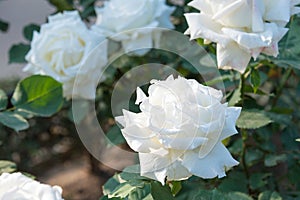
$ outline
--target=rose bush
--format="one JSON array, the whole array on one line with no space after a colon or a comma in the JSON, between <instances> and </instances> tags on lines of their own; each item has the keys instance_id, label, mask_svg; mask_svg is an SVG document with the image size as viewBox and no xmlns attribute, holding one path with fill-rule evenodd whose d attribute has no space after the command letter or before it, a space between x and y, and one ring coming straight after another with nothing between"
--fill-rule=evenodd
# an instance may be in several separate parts
<instances>
[{"instance_id":1,"label":"rose bush","mask_svg":"<svg viewBox=\"0 0 300 200\"><path fill-rule=\"evenodd\" d=\"M200 13L190 13L185 15L189 27L186 33L190 35L191 39L204 38L204 43L217 42L217 59L219 67L225 69L234 69L242 73L244 72L251 58L256 59L260 53L276 57L278 54L278 43L287 32L289 30L285 26L289 21L291 16L300 12L299 8L294 6L300 3L300 0L279 0L275 1L265 0L261 1L255 0L225 0L221 1L199 0L193 0L189 5L201 11Z\"/></svg>"},{"instance_id":2,"label":"rose bush","mask_svg":"<svg viewBox=\"0 0 300 200\"><path fill-rule=\"evenodd\" d=\"M40 74L52 76L55 79L63 84L63 90L65 98L77 97L91 99L95 98L95 91L102 68L107 64L107 45L104 37L88 29L81 19L77 11L66 11L63 13L59 13L48 18L48 23L42 25L39 33L34 31L33 39L31 43L31 48L26 57L28 63L24 70L35 74ZM76 89L76 93L73 93L73 88L75 77L77 82Z\"/></svg>"},{"instance_id":3,"label":"rose bush","mask_svg":"<svg viewBox=\"0 0 300 200\"><path fill-rule=\"evenodd\" d=\"M163 81L152 80L152 84L149 88L149 98L144 94L141 89L137 88L137 99L136 104L140 103L140 107L141 113L133 113L126 110L122 110L124 115L116 118L119 123L123 125L122 133L130 147L139 154L141 169L141 175L153 179L157 180L164 184L165 176L169 180L182 180L194 175L204 178L208 178L221 177L225 176L225 171L239 163L232 158L226 147L222 144L222 140L236 133L235 123L240 113L241 108L235 107L228 107L226 103L222 104L221 101L223 96L221 91L199 84L197 81L180 77L175 79L171 75L167 80Z\"/></svg>"},{"instance_id":4,"label":"rose bush","mask_svg":"<svg viewBox=\"0 0 300 200\"><path fill-rule=\"evenodd\" d=\"M20 173L12 173L14 174L3 173L0 177L0 199L5 200L59 200L63 200L62 195L61 197L62 191L62 189L58 186L54 186L52 187L48 185L42 184L29 178L25 176Z\"/></svg>"},{"instance_id":5,"label":"rose bush","mask_svg":"<svg viewBox=\"0 0 300 200\"><path fill-rule=\"evenodd\" d=\"M151 48L159 43L160 31L153 31L151 28L159 27L164 28L173 29L174 27L170 20L170 16L175 8L166 5L164 0L129 0L125 3L121 0L113 0L104 2L104 7L96 7L97 19L96 25L91 28L93 29L101 34L108 36L113 36L113 39L122 43L122 45L126 52L129 52L133 50L145 48ZM143 55L149 51L147 49L134 52L137 55ZM129 30L137 29L133 31Z\"/></svg>"}]
</instances>

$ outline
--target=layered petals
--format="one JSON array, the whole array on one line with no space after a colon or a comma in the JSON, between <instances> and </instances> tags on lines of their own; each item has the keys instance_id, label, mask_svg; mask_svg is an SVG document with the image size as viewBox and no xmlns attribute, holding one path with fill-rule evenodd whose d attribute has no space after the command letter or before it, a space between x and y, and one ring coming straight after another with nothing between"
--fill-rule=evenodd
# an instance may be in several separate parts
<instances>
[{"instance_id":1,"label":"layered petals","mask_svg":"<svg viewBox=\"0 0 300 200\"><path fill-rule=\"evenodd\" d=\"M262 53L276 57L278 54L278 43L287 31L284 27L289 21L291 16L300 12L299 7L295 7L299 4L299 0L270 0L226 0L222 1L194 0L188 4L201 11L198 13L191 13L185 14L186 19L189 27L185 33L189 35L191 39L203 38L205 43L212 42L217 43L217 59L219 68L226 69L235 69L243 74L252 56L255 60L260 53Z\"/></svg>"},{"instance_id":2,"label":"layered petals","mask_svg":"<svg viewBox=\"0 0 300 200\"><path fill-rule=\"evenodd\" d=\"M180 77L176 79L172 76L163 81L151 80L152 85L148 89L149 97L139 88L137 90L137 98L136 103L140 105L141 113L134 113L124 110L122 116L115 118L123 126L122 133L131 148L139 154L141 170L141 175L160 181L163 185L165 180L183 180L188 178L192 175L196 175L205 178L212 178L216 176L220 177L224 175L226 170L237 164L230 154L222 144L222 140L236 133L235 123L240 113L241 109L236 107L228 107L227 103L221 103L223 97L222 92L217 90L200 84L194 80L190 80ZM217 158L207 158L212 156ZM208 165L204 164L208 161Z\"/></svg>"}]
</instances>

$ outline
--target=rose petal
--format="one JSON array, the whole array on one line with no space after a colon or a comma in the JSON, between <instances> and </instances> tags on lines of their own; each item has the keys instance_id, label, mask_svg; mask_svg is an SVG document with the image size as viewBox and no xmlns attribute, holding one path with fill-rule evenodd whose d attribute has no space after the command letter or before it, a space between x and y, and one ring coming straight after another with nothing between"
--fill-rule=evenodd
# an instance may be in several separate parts
<instances>
[{"instance_id":1,"label":"rose petal","mask_svg":"<svg viewBox=\"0 0 300 200\"><path fill-rule=\"evenodd\" d=\"M192 151L187 151L184 155L182 163L182 165L188 169L191 174L204 178L213 178L217 176L220 178L226 176L225 171L230 168L240 163L233 159L229 152L226 148L222 143L218 143L207 156L201 159L198 156L198 152Z\"/></svg>"}]
</instances>

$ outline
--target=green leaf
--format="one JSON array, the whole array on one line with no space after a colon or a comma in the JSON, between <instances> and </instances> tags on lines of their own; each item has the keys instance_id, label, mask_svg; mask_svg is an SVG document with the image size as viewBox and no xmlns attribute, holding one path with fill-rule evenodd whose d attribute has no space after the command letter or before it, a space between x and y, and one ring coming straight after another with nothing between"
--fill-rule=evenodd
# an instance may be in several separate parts
<instances>
[{"instance_id":1,"label":"green leaf","mask_svg":"<svg viewBox=\"0 0 300 200\"><path fill-rule=\"evenodd\" d=\"M259 194L258 199L259 200L282 200L282 196L281 198L280 195L276 192L266 191L264 192Z\"/></svg>"},{"instance_id":2,"label":"green leaf","mask_svg":"<svg viewBox=\"0 0 300 200\"><path fill-rule=\"evenodd\" d=\"M148 180L148 178L141 176L140 175L140 166L138 165L134 165L132 166L126 167L120 175L119 175L121 179L128 181L133 180L139 180L137 179L144 180Z\"/></svg>"},{"instance_id":3,"label":"green leaf","mask_svg":"<svg viewBox=\"0 0 300 200\"><path fill-rule=\"evenodd\" d=\"M257 109L254 109L250 110L242 110L241 114L237 121L237 127L245 129L255 129L260 128L269 124L273 122L267 115L264 111L256 110Z\"/></svg>"},{"instance_id":4,"label":"green leaf","mask_svg":"<svg viewBox=\"0 0 300 200\"><path fill-rule=\"evenodd\" d=\"M57 11L60 12L66 10L72 10L73 8L73 6L67 1L69 0L48 0L49 2L50 3L57 8Z\"/></svg>"},{"instance_id":5,"label":"green leaf","mask_svg":"<svg viewBox=\"0 0 300 200\"><path fill-rule=\"evenodd\" d=\"M10 48L9 53L9 63L26 63L25 57L28 52L30 49L30 45L20 43L15 45L14 45Z\"/></svg>"},{"instance_id":6,"label":"green leaf","mask_svg":"<svg viewBox=\"0 0 300 200\"><path fill-rule=\"evenodd\" d=\"M277 58L271 57L269 57L273 62L279 66L284 67L291 67L295 68L300 69L300 51L299 47L300 39L299 34L300 36L300 18L298 17L294 17L291 21L289 25L289 31L281 41L280 41L279 45L279 49L281 50Z\"/></svg>"},{"instance_id":7,"label":"green leaf","mask_svg":"<svg viewBox=\"0 0 300 200\"><path fill-rule=\"evenodd\" d=\"M250 186L252 190L256 190L263 187L267 184L266 178L270 176L271 174L256 173L252 173L254 174L251 174L249 182Z\"/></svg>"},{"instance_id":8,"label":"green leaf","mask_svg":"<svg viewBox=\"0 0 300 200\"><path fill-rule=\"evenodd\" d=\"M103 193L104 195L108 195L113 192L118 185L120 185L120 183L119 174L116 174L108 180L103 186Z\"/></svg>"},{"instance_id":9,"label":"green leaf","mask_svg":"<svg viewBox=\"0 0 300 200\"><path fill-rule=\"evenodd\" d=\"M172 192L173 196L175 196L180 192L182 188L181 181L172 181L169 185L171 189L171 194Z\"/></svg>"},{"instance_id":10,"label":"green leaf","mask_svg":"<svg viewBox=\"0 0 300 200\"><path fill-rule=\"evenodd\" d=\"M193 197L193 200L220 200L220 199L224 200L228 200L227 196L224 194L215 189L211 191L209 190L202 190L198 192L198 194Z\"/></svg>"},{"instance_id":11,"label":"green leaf","mask_svg":"<svg viewBox=\"0 0 300 200\"><path fill-rule=\"evenodd\" d=\"M33 114L39 116L50 116L59 111L63 104L62 88L62 84L58 82L52 78L48 76L35 75L25 79L18 83L18 84L12 97L12 103L17 110L22 110Z\"/></svg>"},{"instance_id":12,"label":"green leaf","mask_svg":"<svg viewBox=\"0 0 300 200\"><path fill-rule=\"evenodd\" d=\"M11 112L0 112L0 123L1 123L6 126L13 129L17 132L29 128L29 125L26 119L25 119L21 116Z\"/></svg>"},{"instance_id":13,"label":"green leaf","mask_svg":"<svg viewBox=\"0 0 300 200\"><path fill-rule=\"evenodd\" d=\"M247 192L247 179L244 173L233 171L229 173L227 177L223 179L218 187L219 190L226 193L234 191L243 192ZM238 183L240 184L235 184Z\"/></svg>"},{"instance_id":14,"label":"green leaf","mask_svg":"<svg viewBox=\"0 0 300 200\"><path fill-rule=\"evenodd\" d=\"M115 145L123 144L127 142L126 141L121 132L120 128L116 125L115 125L111 127L107 133L106 136L110 143L114 144Z\"/></svg>"},{"instance_id":15,"label":"green leaf","mask_svg":"<svg viewBox=\"0 0 300 200\"><path fill-rule=\"evenodd\" d=\"M34 31L38 31L39 33L40 27L41 26L34 24L30 24L26 26L25 26L23 30L23 35L28 41L32 41Z\"/></svg>"},{"instance_id":16,"label":"green leaf","mask_svg":"<svg viewBox=\"0 0 300 200\"><path fill-rule=\"evenodd\" d=\"M287 160L287 158L286 154L276 155L274 155L268 154L265 159L264 162L265 166L268 167L273 167L280 163L281 162L283 162Z\"/></svg>"},{"instance_id":17,"label":"green leaf","mask_svg":"<svg viewBox=\"0 0 300 200\"><path fill-rule=\"evenodd\" d=\"M174 198L169 187L166 185L162 186L161 183L157 182L158 181L154 181L152 182L151 183L151 194L154 200L159 200L163 199L166 200L174 200Z\"/></svg>"},{"instance_id":18,"label":"green leaf","mask_svg":"<svg viewBox=\"0 0 300 200\"><path fill-rule=\"evenodd\" d=\"M228 199L229 200L253 200L251 197L246 194L238 192L233 192L231 193L230 193L227 195Z\"/></svg>"},{"instance_id":19,"label":"green leaf","mask_svg":"<svg viewBox=\"0 0 300 200\"><path fill-rule=\"evenodd\" d=\"M254 93L256 93L258 89L259 88L261 83L259 71L254 69L254 70L251 71L250 78L250 82L253 89Z\"/></svg>"},{"instance_id":20,"label":"green leaf","mask_svg":"<svg viewBox=\"0 0 300 200\"><path fill-rule=\"evenodd\" d=\"M0 176L3 173L10 173L15 172L17 168L16 164L10 161L2 160L0 160Z\"/></svg>"},{"instance_id":21,"label":"green leaf","mask_svg":"<svg viewBox=\"0 0 300 200\"><path fill-rule=\"evenodd\" d=\"M6 109L8 102L8 98L5 92L4 91L0 89L0 111Z\"/></svg>"},{"instance_id":22,"label":"green leaf","mask_svg":"<svg viewBox=\"0 0 300 200\"><path fill-rule=\"evenodd\" d=\"M229 106L233 106L237 104L242 100L241 97L241 93L242 95L241 91L242 87L242 83L240 82L242 82L240 79L239 87L234 90L233 94L228 103Z\"/></svg>"},{"instance_id":23,"label":"green leaf","mask_svg":"<svg viewBox=\"0 0 300 200\"><path fill-rule=\"evenodd\" d=\"M2 32L6 32L8 30L9 26L10 25L6 22L2 20L0 20L0 29Z\"/></svg>"}]
</instances>

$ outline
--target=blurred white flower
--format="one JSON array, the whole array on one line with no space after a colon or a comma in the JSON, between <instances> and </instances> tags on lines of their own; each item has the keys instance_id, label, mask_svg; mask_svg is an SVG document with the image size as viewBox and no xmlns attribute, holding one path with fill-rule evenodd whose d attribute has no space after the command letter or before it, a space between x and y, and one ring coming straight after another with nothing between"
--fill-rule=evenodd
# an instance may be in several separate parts
<instances>
[{"instance_id":1,"label":"blurred white flower","mask_svg":"<svg viewBox=\"0 0 300 200\"><path fill-rule=\"evenodd\" d=\"M150 48L155 47L159 44L160 32L152 28L160 27L161 28L173 29L174 27L170 20L170 16L176 7L171 7L166 5L164 0L126 0L126 4L123 0L111 0L104 3L104 6L95 8L97 15L97 23L91 28L94 30L106 36L113 36L114 40L121 42L126 53L135 50L142 49L131 53L142 56L150 50L144 48Z\"/></svg>"},{"instance_id":2,"label":"blurred white flower","mask_svg":"<svg viewBox=\"0 0 300 200\"><path fill-rule=\"evenodd\" d=\"M122 133L130 147L139 154L141 169L141 175L157 180L164 184L165 178L168 180L182 180L194 175L204 178L208 178L221 177L225 176L225 171L239 163L233 158L222 142L225 138L237 133L235 126L236 120L240 114L241 108L235 107L228 107L226 103L222 104L221 101L223 96L221 91L200 84L195 80L179 77L175 80L172 75L164 81L152 80L148 91L149 95L148 97L144 94L140 88L137 88L137 98L136 103L140 105L141 113L133 113L123 109L123 115L115 119L123 126Z\"/></svg>"},{"instance_id":3,"label":"blurred white flower","mask_svg":"<svg viewBox=\"0 0 300 200\"><path fill-rule=\"evenodd\" d=\"M0 199L3 200L63 200L62 195L62 189L58 186L54 186L52 187L48 185L44 184L42 184L29 178L25 176L20 173L12 173L14 174L3 173L0 177Z\"/></svg>"},{"instance_id":4,"label":"blurred white flower","mask_svg":"<svg viewBox=\"0 0 300 200\"><path fill-rule=\"evenodd\" d=\"M39 33L35 31L31 44L31 48L26 57L28 64L23 70L36 74L48 75L52 77L63 84L63 93L66 98L76 97L90 99L95 98L95 89L103 67L107 64L107 44L104 37L88 29L81 19L77 11L66 11L63 13L59 13L48 18L48 23L42 25ZM73 93L73 86L76 78L76 93Z\"/></svg>"},{"instance_id":5,"label":"blurred white flower","mask_svg":"<svg viewBox=\"0 0 300 200\"><path fill-rule=\"evenodd\" d=\"M291 16L300 12L299 7L295 7L300 1L300 0L223 0L219 1L213 0L194 0L188 4L201 12L185 14L189 27L186 33L190 35L192 39L203 38L205 43L217 42L217 59L219 67L225 69L234 69L242 73L244 72L251 58L256 59L259 54L262 53L276 57L278 54L278 43L287 32L289 30L285 26L289 21Z\"/></svg>"}]
</instances>

